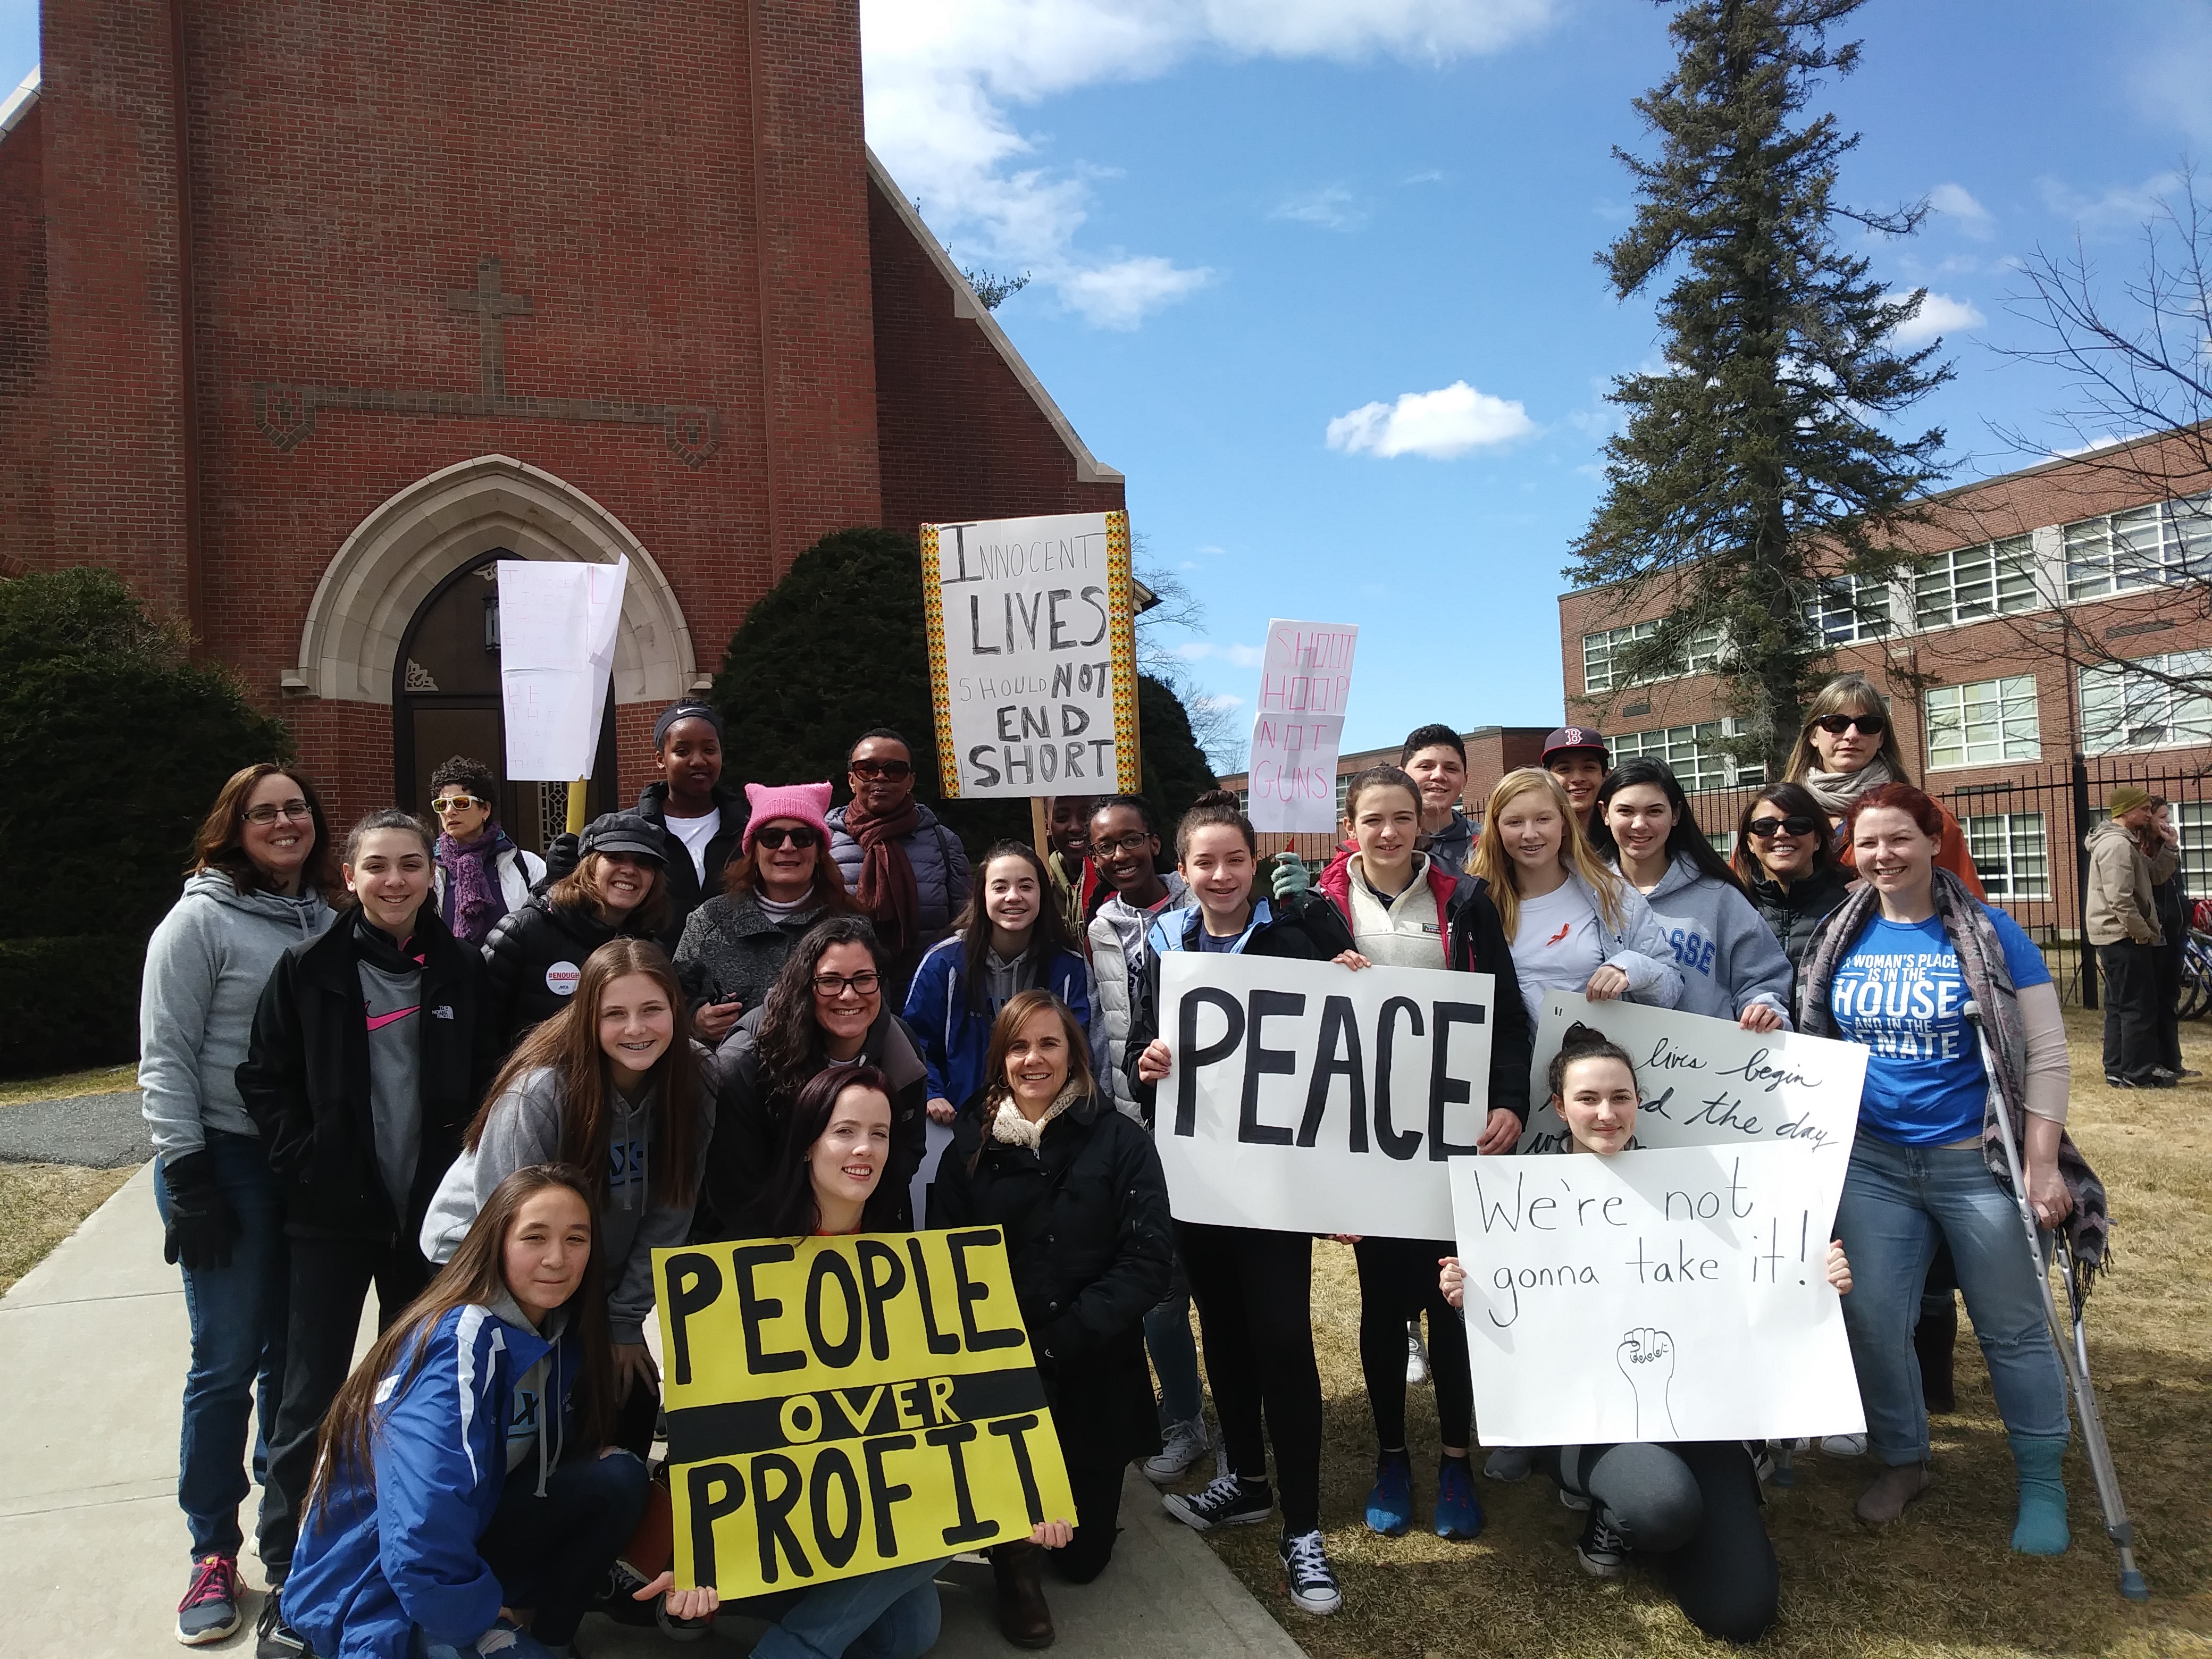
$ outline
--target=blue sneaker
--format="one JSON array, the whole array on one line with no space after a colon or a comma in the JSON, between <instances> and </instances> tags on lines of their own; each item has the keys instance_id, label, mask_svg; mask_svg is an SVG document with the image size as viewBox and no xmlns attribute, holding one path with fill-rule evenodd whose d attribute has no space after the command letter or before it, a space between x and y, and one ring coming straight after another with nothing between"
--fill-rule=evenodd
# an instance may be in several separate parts
<instances>
[{"instance_id":1,"label":"blue sneaker","mask_svg":"<svg viewBox=\"0 0 2212 1659\"><path fill-rule=\"evenodd\" d=\"M1471 1540L1479 1535L1485 1523L1485 1515L1474 1486L1472 1467L1466 1457L1440 1459L1433 1525L1436 1535L1447 1540Z\"/></svg>"},{"instance_id":2,"label":"blue sneaker","mask_svg":"<svg viewBox=\"0 0 2212 1659\"><path fill-rule=\"evenodd\" d=\"M1406 1450L1382 1451L1378 1456L1376 1481L1366 1499L1365 1521L1371 1531L1391 1538L1404 1534L1410 1527L1412 1498L1409 1457Z\"/></svg>"}]
</instances>

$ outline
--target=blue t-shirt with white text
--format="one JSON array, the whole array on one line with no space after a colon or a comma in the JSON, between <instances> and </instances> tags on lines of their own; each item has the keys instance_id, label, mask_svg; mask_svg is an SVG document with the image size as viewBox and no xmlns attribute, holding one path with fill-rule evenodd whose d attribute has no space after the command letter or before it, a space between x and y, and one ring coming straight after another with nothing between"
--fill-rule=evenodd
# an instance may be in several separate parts
<instances>
[{"instance_id":1,"label":"blue t-shirt with white text","mask_svg":"<svg viewBox=\"0 0 2212 1659\"><path fill-rule=\"evenodd\" d=\"M1970 995L1954 951L1938 917L1911 925L1888 921L1877 915L1838 965L1830 991L1830 1009L1839 1036L1869 1048L1860 1115L1861 1130L1894 1144L1939 1146L1978 1134L1984 1122L1988 1080L1973 1032L1961 1011ZM2040 951L2015 921L2002 910L1983 905L1995 927L2015 989L2051 981Z\"/></svg>"}]
</instances>

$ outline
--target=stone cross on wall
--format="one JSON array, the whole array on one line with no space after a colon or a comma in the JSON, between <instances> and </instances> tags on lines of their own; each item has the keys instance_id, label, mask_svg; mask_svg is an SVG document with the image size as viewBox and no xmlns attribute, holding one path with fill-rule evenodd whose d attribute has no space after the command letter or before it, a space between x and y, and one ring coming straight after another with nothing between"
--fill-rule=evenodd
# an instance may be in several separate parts
<instances>
[{"instance_id":1,"label":"stone cross on wall","mask_svg":"<svg viewBox=\"0 0 2212 1659\"><path fill-rule=\"evenodd\" d=\"M480 386L475 393L315 384L255 383L250 386L257 428L280 450L289 453L315 432L318 411L477 417L506 417L576 423L612 423L656 427L668 448L690 469L702 466L719 448L719 412L714 407L634 403L617 399L555 398L509 393L507 385L504 330L508 319L532 314L535 307L529 295L505 291L501 258L488 253L478 259L475 288L446 290L447 309L477 316L479 329Z\"/></svg>"},{"instance_id":2,"label":"stone cross on wall","mask_svg":"<svg viewBox=\"0 0 2212 1659\"><path fill-rule=\"evenodd\" d=\"M480 320L480 360L483 397L495 404L506 397L503 328L506 317L529 314L534 308L528 296L502 292L501 259L497 255L486 255L479 260L477 284L474 289L448 290L447 305L456 311L476 313Z\"/></svg>"}]
</instances>

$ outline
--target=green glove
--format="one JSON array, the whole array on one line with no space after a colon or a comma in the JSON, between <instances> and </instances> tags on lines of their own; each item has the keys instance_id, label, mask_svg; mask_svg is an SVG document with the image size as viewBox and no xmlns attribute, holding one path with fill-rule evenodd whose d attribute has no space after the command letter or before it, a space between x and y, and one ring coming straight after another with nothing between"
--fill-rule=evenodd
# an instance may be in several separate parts
<instances>
[{"instance_id":1,"label":"green glove","mask_svg":"<svg viewBox=\"0 0 2212 1659\"><path fill-rule=\"evenodd\" d=\"M1271 890L1275 900L1285 901L1304 894L1311 886L1311 878L1302 859L1293 851L1287 849L1273 856L1271 875Z\"/></svg>"}]
</instances>

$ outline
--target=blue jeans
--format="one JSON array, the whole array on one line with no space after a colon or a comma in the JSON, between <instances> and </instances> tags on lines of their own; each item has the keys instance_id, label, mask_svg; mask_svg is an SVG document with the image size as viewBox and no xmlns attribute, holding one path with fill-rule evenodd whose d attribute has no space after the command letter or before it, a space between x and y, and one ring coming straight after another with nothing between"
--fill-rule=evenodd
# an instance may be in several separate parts
<instances>
[{"instance_id":1,"label":"blue jeans","mask_svg":"<svg viewBox=\"0 0 2212 1659\"><path fill-rule=\"evenodd\" d=\"M1170 1296L1146 1313L1144 1322L1146 1343L1161 1387L1160 1413L1165 1425L1200 1418L1203 1405L1195 1341L1190 1326L1191 1298L1178 1264Z\"/></svg>"},{"instance_id":2,"label":"blue jeans","mask_svg":"<svg viewBox=\"0 0 2212 1659\"><path fill-rule=\"evenodd\" d=\"M1923 1280L1939 1237L1949 1244L1960 1287L1987 1364L1999 1412L2008 1431L2026 1435L2064 1437L2069 1429L2065 1383L2016 1205L1990 1175L1978 1148L1907 1146L1877 1139L1862 1129L1854 1145L1836 1218L1836 1230L1851 1264L1855 1289L1842 1298L1842 1308L1868 1425L1870 1448L1887 1465L1926 1462L1929 1449L1926 1411L1911 1331L1919 1315Z\"/></svg>"},{"instance_id":3,"label":"blue jeans","mask_svg":"<svg viewBox=\"0 0 2212 1659\"><path fill-rule=\"evenodd\" d=\"M888 1568L874 1573L827 1583L805 1590L751 1650L753 1659L915 1659L933 1646L939 1631L941 1613L934 1577L945 1563L935 1560Z\"/></svg>"},{"instance_id":4,"label":"blue jeans","mask_svg":"<svg viewBox=\"0 0 2212 1659\"><path fill-rule=\"evenodd\" d=\"M182 1268L191 1346L183 1400L178 1496L188 1522L192 1557L236 1554L243 1543L237 1510L252 1487L245 1467L247 1421L257 1402L259 1419L252 1454L254 1480L263 1480L285 1364L289 1273L282 1188L257 1137L210 1131L205 1144L220 1189L235 1216L239 1230L228 1267ZM166 1226L171 1200L157 1161L155 1197Z\"/></svg>"},{"instance_id":5,"label":"blue jeans","mask_svg":"<svg viewBox=\"0 0 2212 1659\"><path fill-rule=\"evenodd\" d=\"M412 1627L408 1659L479 1659L480 1650L474 1644L457 1648L429 1635L421 1626ZM556 1651L526 1632L514 1631L511 1644L495 1650L491 1659L561 1659Z\"/></svg>"}]
</instances>

